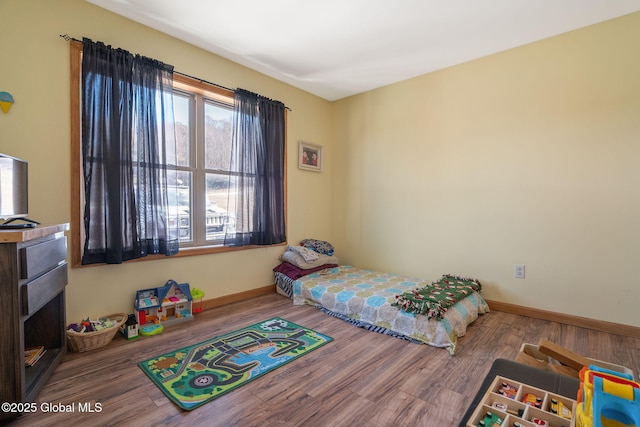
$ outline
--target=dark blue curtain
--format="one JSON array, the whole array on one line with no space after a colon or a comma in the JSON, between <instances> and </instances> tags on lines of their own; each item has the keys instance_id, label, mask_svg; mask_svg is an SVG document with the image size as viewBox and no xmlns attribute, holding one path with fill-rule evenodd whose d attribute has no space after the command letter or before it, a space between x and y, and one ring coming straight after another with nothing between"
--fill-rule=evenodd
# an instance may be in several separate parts
<instances>
[{"instance_id":1,"label":"dark blue curtain","mask_svg":"<svg viewBox=\"0 0 640 427\"><path fill-rule=\"evenodd\" d=\"M233 140L232 145L230 198L229 205L236 205L236 226L234 232L226 235L224 244L228 246L271 245L286 242L285 219L284 166L285 134L285 106L281 103L242 89L236 89L233 125Z\"/></svg>"},{"instance_id":2,"label":"dark blue curtain","mask_svg":"<svg viewBox=\"0 0 640 427\"><path fill-rule=\"evenodd\" d=\"M173 68L158 61L129 53L85 38L83 42L82 79L82 141L85 203L84 208L84 241L83 264L107 263L113 264L154 254L174 255L179 249L178 232L169 228L168 182L175 182L175 169L167 167L168 163L175 160L175 137L173 111Z\"/></svg>"}]
</instances>

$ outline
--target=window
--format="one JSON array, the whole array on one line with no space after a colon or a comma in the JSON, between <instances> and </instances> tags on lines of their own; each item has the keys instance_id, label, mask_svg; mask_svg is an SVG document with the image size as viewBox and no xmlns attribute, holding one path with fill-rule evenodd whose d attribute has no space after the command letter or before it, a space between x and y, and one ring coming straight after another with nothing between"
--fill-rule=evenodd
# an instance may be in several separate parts
<instances>
[{"instance_id":1,"label":"window","mask_svg":"<svg viewBox=\"0 0 640 427\"><path fill-rule=\"evenodd\" d=\"M287 243L284 232L286 189L285 173L286 155L286 134L283 127L286 121L254 116L253 121L262 125L261 129L251 131L249 138L240 135L247 135L245 111L239 112L236 92L176 73L173 78L174 90L174 104L177 146L174 160L176 173L169 183L176 188L167 195L172 208L168 220L179 225L180 252L175 257L227 251L266 245ZM84 189L81 148L81 124L80 111L82 42L71 40L71 121L72 179L71 257L73 266L82 266ZM274 151L266 146L266 150L270 158L246 168L241 154L254 149L254 132L258 137L255 142L260 143L269 136L268 122L279 122L280 141ZM269 102L278 103L257 95L258 109L270 113ZM162 259L167 257L153 255L141 259ZM280 162L273 173L274 155ZM269 200L279 200L275 209ZM273 191L274 176L277 182ZM266 224L266 233L261 224Z\"/></svg>"},{"instance_id":2,"label":"window","mask_svg":"<svg viewBox=\"0 0 640 427\"><path fill-rule=\"evenodd\" d=\"M232 145L233 109L233 97L189 84L188 79L176 77L174 96L175 121L177 140L176 158L177 176L177 193L170 199L178 208L179 217L175 219L179 225L181 247L196 247L224 244L225 235L235 233L235 205L228 195L233 189L229 184L234 181L229 169Z\"/></svg>"}]
</instances>

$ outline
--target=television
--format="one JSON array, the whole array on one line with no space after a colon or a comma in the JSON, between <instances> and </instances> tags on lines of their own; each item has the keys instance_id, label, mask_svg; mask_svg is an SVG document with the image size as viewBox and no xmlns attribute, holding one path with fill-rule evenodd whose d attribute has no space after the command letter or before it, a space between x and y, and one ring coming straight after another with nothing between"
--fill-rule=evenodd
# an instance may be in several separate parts
<instances>
[{"instance_id":1,"label":"television","mask_svg":"<svg viewBox=\"0 0 640 427\"><path fill-rule=\"evenodd\" d=\"M0 220L6 220L5 224L0 224L0 227L10 224L17 219L23 220L27 224L14 224L9 228L18 227L32 227L38 223L27 218L28 214L28 162L23 160L0 153Z\"/></svg>"}]
</instances>

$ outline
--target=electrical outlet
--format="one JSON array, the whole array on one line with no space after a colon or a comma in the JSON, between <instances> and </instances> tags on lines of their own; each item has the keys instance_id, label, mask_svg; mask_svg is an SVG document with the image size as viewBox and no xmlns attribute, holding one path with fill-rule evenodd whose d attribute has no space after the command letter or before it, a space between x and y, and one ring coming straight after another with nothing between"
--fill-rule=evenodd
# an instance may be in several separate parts
<instances>
[{"instance_id":1,"label":"electrical outlet","mask_svg":"<svg viewBox=\"0 0 640 427\"><path fill-rule=\"evenodd\" d=\"M525 277L525 265L523 264L515 264L514 267L514 277L518 279L524 279Z\"/></svg>"}]
</instances>

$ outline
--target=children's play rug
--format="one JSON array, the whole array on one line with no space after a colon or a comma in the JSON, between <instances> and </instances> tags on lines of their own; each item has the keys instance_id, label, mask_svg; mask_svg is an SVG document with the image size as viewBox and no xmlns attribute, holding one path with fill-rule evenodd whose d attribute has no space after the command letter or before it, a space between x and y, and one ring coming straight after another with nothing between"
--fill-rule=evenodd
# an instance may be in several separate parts
<instances>
[{"instance_id":1,"label":"children's play rug","mask_svg":"<svg viewBox=\"0 0 640 427\"><path fill-rule=\"evenodd\" d=\"M183 409L191 410L240 386L333 340L332 338L296 324L280 318L274 318L233 332L141 362L139 366L167 396Z\"/></svg>"}]
</instances>

